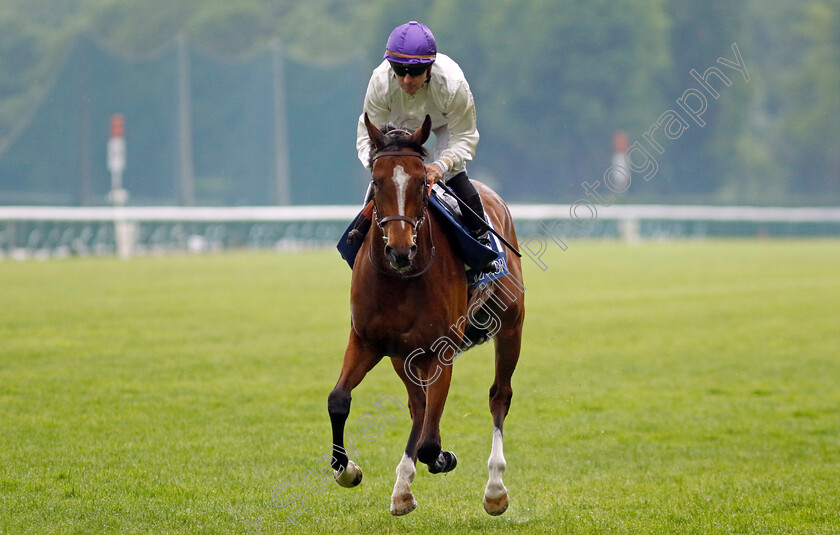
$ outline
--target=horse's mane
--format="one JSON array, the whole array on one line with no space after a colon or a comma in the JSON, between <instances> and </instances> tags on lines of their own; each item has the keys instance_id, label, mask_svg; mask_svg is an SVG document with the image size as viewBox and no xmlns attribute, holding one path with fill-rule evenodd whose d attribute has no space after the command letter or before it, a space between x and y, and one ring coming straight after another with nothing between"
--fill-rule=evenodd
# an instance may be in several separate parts
<instances>
[{"instance_id":1,"label":"horse's mane","mask_svg":"<svg viewBox=\"0 0 840 535\"><path fill-rule=\"evenodd\" d=\"M379 130L383 133L385 140L384 146L379 149L371 148L369 156L370 159L369 164L371 168L373 164L373 158L377 152L389 150L395 150L408 148L419 154L425 159L428 155L428 150L420 144L413 141L411 136L414 132L405 129L399 128L392 123L388 123Z\"/></svg>"}]
</instances>

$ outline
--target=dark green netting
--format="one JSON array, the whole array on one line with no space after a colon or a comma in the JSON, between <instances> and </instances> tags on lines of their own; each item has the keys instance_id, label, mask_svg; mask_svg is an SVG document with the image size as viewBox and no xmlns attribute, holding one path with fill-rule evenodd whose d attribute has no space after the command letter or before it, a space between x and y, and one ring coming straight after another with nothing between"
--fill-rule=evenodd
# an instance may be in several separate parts
<instances>
[{"instance_id":1,"label":"dark green netting","mask_svg":"<svg viewBox=\"0 0 840 535\"><path fill-rule=\"evenodd\" d=\"M219 61L187 46L191 144L194 205L271 205L278 201L275 94L284 95L290 197L292 204L330 204L355 202L363 191L364 172L355 155L355 128L368 75L360 60L328 67L308 65L281 57L282 89L275 91L275 52L269 50L240 61ZM105 50L90 37L81 36L75 42L52 87L24 129L0 157L0 204L105 205L111 180L106 165L106 145L110 131L110 116L116 112L124 115L128 161L122 181L130 194L129 204L182 204L182 175L179 112L179 56L176 42L146 59L122 58Z\"/></svg>"}]
</instances>

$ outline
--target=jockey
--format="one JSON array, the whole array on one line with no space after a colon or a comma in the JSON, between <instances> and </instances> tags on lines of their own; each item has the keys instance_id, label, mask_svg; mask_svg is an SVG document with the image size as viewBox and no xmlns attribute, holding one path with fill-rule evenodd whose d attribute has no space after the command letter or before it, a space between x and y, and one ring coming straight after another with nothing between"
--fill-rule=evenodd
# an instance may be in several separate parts
<instances>
[{"instance_id":1,"label":"jockey","mask_svg":"<svg viewBox=\"0 0 840 535\"><path fill-rule=\"evenodd\" d=\"M466 174L466 162L472 160L479 140L473 96L461 68L448 56L438 53L433 33L422 23L411 21L394 29L388 39L383 62L374 70L367 89L357 131L357 155L365 167L369 167L371 145L364 122L364 112L368 114L372 124L380 126L390 122L399 128L415 130L420 127L426 115L430 116L437 143L433 162L426 165L427 180L431 183L441 180L476 214L464 210L465 224L471 235L483 244L489 246L490 240L480 196ZM369 186L365 201L366 206L373 192Z\"/></svg>"}]
</instances>

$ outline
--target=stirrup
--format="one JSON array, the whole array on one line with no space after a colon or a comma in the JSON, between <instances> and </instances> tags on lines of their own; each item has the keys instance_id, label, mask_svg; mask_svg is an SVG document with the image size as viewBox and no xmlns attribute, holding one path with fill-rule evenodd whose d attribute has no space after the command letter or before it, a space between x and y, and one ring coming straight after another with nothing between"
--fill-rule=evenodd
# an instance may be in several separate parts
<instances>
[{"instance_id":1,"label":"stirrup","mask_svg":"<svg viewBox=\"0 0 840 535\"><path fill-rule=\"evenodd\" d=\"M481 267L478 270L485 274L489 274L494 273L498 271L498 269L494 262L491 262Z\"/></svg>"},{"instance_id":2,"label":"stirrup","mask_svg":"<svg viewBox=\"0 0 840 535\"><path fill-rule=\"evenodd\" d=\"M490 230L485 230L476 236L471 233L474 239L486 247L491 248ZM494 261L492 261L487 264L483 266L477 266L477 269L483 273L489 274L490 273L494 273L498 271L498 269Z\"/></svg>"}]
</instances>

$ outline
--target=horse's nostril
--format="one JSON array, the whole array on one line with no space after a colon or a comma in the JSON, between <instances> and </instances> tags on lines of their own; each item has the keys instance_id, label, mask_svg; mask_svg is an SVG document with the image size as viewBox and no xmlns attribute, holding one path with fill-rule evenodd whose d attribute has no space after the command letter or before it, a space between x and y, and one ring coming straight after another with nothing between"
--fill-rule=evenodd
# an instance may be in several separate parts
<instances>
[{"instance_id":1,"label":"horse's nostril","mask_svg":"<svg viewBox=\"0 0 840 535\"><path fill-rule=\"evenodd\" d=\"M416 247L412 247L408 249L402 249L389 246L385 246L385 256L394 268L401 269L409 267L416 252Z\"/></svg>"},{"instance_id":2,"label":"horse's nostril","mask_svg":"<svg viewBox=\"0 0 840 535\"><path fill-rule=\"evenodd\" d=\"M413 259L416 255L417 251L417 247L418 246L414 245L410 247L408 257L410 258L408 259Z\"/></svg>"}]
</instances>

